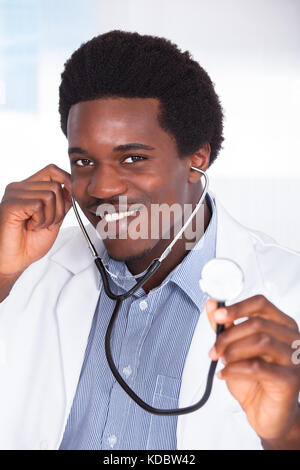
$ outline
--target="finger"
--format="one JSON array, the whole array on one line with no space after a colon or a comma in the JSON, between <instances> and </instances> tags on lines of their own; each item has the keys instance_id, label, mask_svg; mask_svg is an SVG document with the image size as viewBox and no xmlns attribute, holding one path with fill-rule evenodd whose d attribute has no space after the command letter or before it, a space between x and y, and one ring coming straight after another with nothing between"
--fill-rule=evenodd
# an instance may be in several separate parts
<instances>
[{"instance_id":1,"label":"finger","mask_svg":"<svg viewBox=\"0 0 300 470\"><path fill-rule=\"evenodd\" d=\"M239 318L248 317L257 315L264 318L271 320L279 324L284 325L298 332L298 324L290 317L282 312L262 295L258 295L232 305L224 307L215 312L214 318L216 322L223 324L230 322L232 323Z\"/></svg>"},{"instance_id":2,"label":"finger","mask_svg":"<svg viewBox=\"0 0 300 470\"><path fill-rule=\"evenodd\" d=\"M67 188L65 187L63 187L62 190L64 200L65 208L65 216L69 210L72 206L71 198L71 194Z\"/></svg>"},{"instance_id":3,"label":"finger","mask_svg":"<svg viewBox=\"0 0 300 470\"><path fill-rule=\"evenodd\" d=\"M1 204L5 208L6 222L10 218L9 223L12 225L20 225L20 223L24 223L29 222L33 225L37 227L41 227L45 222L45 214L43 201L39 198L40 199L29 198L31 199L25 199L20 202L20 199L10 198L12 199L6 200Z\"/></svg>"},{"instance_id":4,"label":"finger","mask_svg":"<svg viewBox=\"0 0 300 470\"><path fill-rule=\"evenodd\" d=\"M261 358L266 361L274 364L292 366L292 355L293 351L291 347L284 343L282 343L267 333L260 332L253 335L237 340L226 347L222 354L222 361L224 364L228 364L246 359L251 359L257 357Z\"/></svg>"},{"instance_id":5,"label":"finger","mask_svg":"<svg viewBox=\"0 0 300 470\"><path fill-rule=\"evenodd\" d=\"M55 223L56 217L56 196L55 192L51 191L45 191L40 190L35 191L29 190L17 190L15 191L11 191L11 196L14 200L18 200L20 206L22 205L24 200L32 199L37 200L41 200L43 206L44 218L44 222L42 225L38 225L31 222L27 228L33 229L40 228L45 228L50 226Z\"/></svg>"},{"instance_id":6,"label":"finger","mask_svg":"<svg viewBox=\"0 0 300 470\"><path fill-rule=\"evenodd\" d=\"M214 331L216 331L216 327L217 323L215 319L215 313L218 309L218 302L212 299L208 299L205 305L205 309L210 323ZM225 329L230 327L231 325L232 327L233 322L228 322L226 323L225 324Z\"/></svg>"},{"instance_id":7,"label":"finger","mask_svg":"<svg viewBox=\"0 0 300 470\"><path fill-rule=\"evenodd\" d=\"M242 338L253 335L257 333L262 333L271 335L279 341L284 343L290 346L293 342L299 338L299 335L294 330L258 316L251 317L247 320L234 326L234 327L227 330L218 336L215 344L210 353L210 357L215 360L223 354L228 345Z\"/></svg>"},{"instance_id":8,"label":"finger","mask_svg":"<svg viewBox=\"0 0 300 470\"><path fill-rule=\"evenodd\" d=\"M71 194L67 188L59 183L55 181L24 181L11 183L6 187L4 199L11 197L13 193L17 190L29 189L30 190L42 190L53 191L56 196L56 218L53 224L59 224L64 218L66 214L72 206L71 198Z\"/></svg>"},{"instance_id":9,"label":"finger","mask_svg":"<svg viewBox=\"0 0 300 470\"><path fill-rule=\"evenodd\" d=\"M67 189L71 194L71 175L54 164L50 164L43 169L39 171L25 180L23 181L55 181L61 184L64 184Z\"/></svg>"},{"instance_id":10,"label":"finger","mask_svg":"<svg viewBox=\"0 0 300 470\"><path fill-rule=\"evenodd\" d=\"M55 217L52 224L56 225L62 222L65 216L67 211L66 202L66 195L63 189L61 184L56 181L40 181L36 182L35 181L31 182L26 182L24 187L27 189L42 189L46 191L52 191L55 195Z\"/></svg>"},{"instance_id":11,"label":"finger","mask_svg":"<svg viewBox=\"0 0 300 470\"><path fill-rule=\"evenodd\" d=\"M223 380L239 379L246 378L256 380L268 387L277 387L281 386L282 391L285 395L289 394L292 396L298 393L300 385L299 373L294 367L290 367L269 363L259 358L249 359L243 360L229 364L217 373L217 377Z\"/></svg>"}]
</instances>

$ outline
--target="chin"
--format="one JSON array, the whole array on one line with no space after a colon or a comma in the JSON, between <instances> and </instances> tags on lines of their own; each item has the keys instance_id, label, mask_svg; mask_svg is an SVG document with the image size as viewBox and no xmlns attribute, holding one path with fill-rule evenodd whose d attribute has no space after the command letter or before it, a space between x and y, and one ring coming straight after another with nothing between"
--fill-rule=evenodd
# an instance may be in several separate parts
<instances>
[{"instance_id":1,"label":"chin","mask_svg":"<svg viewBox=\"0 0 300 470\"><path fill-rule=\"evenodd\" d=\"M122 261L126 262L141 259L150 252L154 247L149 245L149 240L130 240L130 242L127 240L111 240L107 239L103 241L104 245L108 253L111 258L118 261ZM148 242L148 246L145 242Z\"/></svg>"},{"instance_id":2,"label":"chin","mask_svg":"<svg viewBox=\"0 0 300 470\"><path fill-rule=\"evenodd\" d=\"M135 261L141 259L151 252L151 249L150 249L138 254L130 256L120 256L109 253L110 257L111 258L117 261L128 262Z\"/></svg>"}]
</instances>

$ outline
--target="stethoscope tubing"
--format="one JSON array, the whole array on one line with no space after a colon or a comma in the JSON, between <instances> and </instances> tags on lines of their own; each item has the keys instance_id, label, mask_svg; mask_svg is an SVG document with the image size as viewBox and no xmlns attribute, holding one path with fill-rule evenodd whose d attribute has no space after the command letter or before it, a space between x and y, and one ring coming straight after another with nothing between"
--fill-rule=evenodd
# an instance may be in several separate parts
<instances>
[{"instance_id":1,"label":"stethoscope tubing","mask_svg":"<svg viewBox=\"0 0 300 470\"><path fill-rule=\"evenodd\" d=\"M121 305L122 300L118 299L117 301L106 332L105 339L105 350L108 363L112 373L119 384L123 389L131 398L133 401L143 409L151 414L168 416L181 415L194 412L201 408L206 403L210 396L212 388L215 371L218 361L211 361L208 373L205 391L203 395L199 401L192 405L187 407L172 409L161 409L153 407L141 399L127 384L119 373L112 358L110 343L111 341L111 335L115 321ZM224 325L219 325L218 323L216 333L217 337L224 329ZM225 306L224 302L219 302L217 307Z\"/></svg>"}]
</instances>

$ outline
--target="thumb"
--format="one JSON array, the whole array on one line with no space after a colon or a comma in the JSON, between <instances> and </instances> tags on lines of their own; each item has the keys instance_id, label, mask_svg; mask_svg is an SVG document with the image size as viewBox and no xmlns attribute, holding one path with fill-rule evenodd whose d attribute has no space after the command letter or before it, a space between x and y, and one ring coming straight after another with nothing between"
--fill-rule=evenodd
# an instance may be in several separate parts
<instances>
[{"instance_id":1,"label":"thumb","mask_svg":"<svg viewBox=\"0 0 300 470\"><path fill-rule=\"evenodd\" d=\"M214 331L216 331L216 326L218 322L215 319L215 315L218 310L218 303L217 301L212 299L208 299L206 302L205 307L208 318L211 325ZM232 322L228 322L226 323L225 324L225 329L230 327L231 325L232 327Z\"/></svg>"},{"instance_id":2,"label":"thumb","mask_svg":"<svg viewBox=\"0 0 300 470\"><path fill-rule=\"evenodd\" d=\"M69 190L65 187L63 187L63 193L65 204L65 209L66 215L72 206L71 197L71 191Z\"/></svg>"},{"instance_id":3,"label":"thumb","mask_svg":"<svg viewBox=\"0 0 300 470\"><path fill-rule=\"evenodd\" d=\"M217 324L214 318L214 315L217 309L218 303L218 302L212 299L210 299L206 301L205 307L208 318L211 325L214 331L216 331L216 326Z\"/></svg>"}]
</instances>

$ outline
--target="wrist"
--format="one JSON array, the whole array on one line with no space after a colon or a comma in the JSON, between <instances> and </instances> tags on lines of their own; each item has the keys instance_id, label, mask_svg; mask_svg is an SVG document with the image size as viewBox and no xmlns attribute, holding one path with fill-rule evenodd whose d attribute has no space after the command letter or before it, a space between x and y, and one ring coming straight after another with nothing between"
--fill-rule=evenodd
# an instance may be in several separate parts
<instances>
[{"instance_id":1,"label":"wrist","mask_svg":"<svg viewBox=\"0 0 300 470\"><path fill-rule=\"evenodd\" d=\"M266 450L300 450L300 405L298 402L298 405L293 422L291 426L287 432L281 437L276 439L263 439L261 440L263 448Z\"/></svg>"},{"instance_id":2,"label":"wrist","mask_svg":"<svg viewBox=\"0 0 300 470\"><path fill-rule=\"evenodd\" d=\"M18 272L10 274L1 274L0 272L0 302L2 302L9 294L14 285L17 280L21 275L23 271Z\"/></svg>"}]
</instances>

